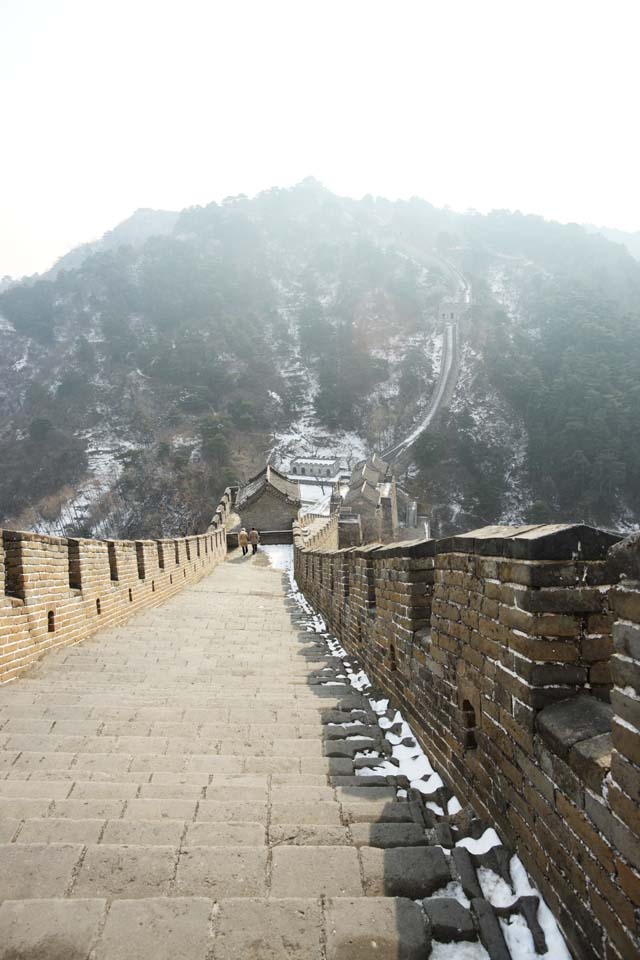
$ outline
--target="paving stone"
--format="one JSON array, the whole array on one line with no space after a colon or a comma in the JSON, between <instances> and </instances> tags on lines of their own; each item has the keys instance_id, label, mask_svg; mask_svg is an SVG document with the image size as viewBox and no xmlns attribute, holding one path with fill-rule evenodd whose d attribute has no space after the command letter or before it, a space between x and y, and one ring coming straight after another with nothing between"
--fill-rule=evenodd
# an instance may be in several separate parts
<instances>
[{"instance_id":1,"label":"paving stone","mask_svg":"<svg viewBox=\"0 0 640 960\"><path fill-rule=\"evenodd\" d=\"M247 760L247 768L256 773L265 773L269 774L280 773L290 773L309 772L314 773L323 772L322 766L318 770L318 764L322 764L322 757L301 757L295 756L261 757L253 757Z\"/></svg>"},{"instance_id":2,"label":"paving stone","mask_svg":"<svg viewBox=\"0 0 640 960\"><path fill-rule=\"evenodd\" d=\"M13 843L0 846L0 863L2 867L0 874L0 900L25 900L37 898L56 898L63 897L71 881L73 869L79 860L83 849L81 845L56 844L34 844L30 845Z\"/></svg>"},{"instance_id":3,"label":"paving stone","mask_svg":"<svg viewBox=\"0 0 640 960\"><path fill-rule=\"evenodd\" d=\"M334 896L360 896L362 892L357 854L354 848L329 846L325 847L283 846L273 848L271 887L271 895L275 897L290 897L296 895L316 897L321 895Z\"/></svg>"},{"instance_id":4,"label":"paving stone","mask_svg":"<svg viewBox=\"0 0 640 960\"><path fill-rule=\"evenodd\" d=\"M150 783L163 784L188 784L197 785L201 787L207 786L211 779L210 774L203 771L180 772L176 773L169 771L154 771L150 776Z\"/></svg>"},{"instance_id":5,"label":"paving stone","mask_svg":"<svg viewBox=\"0 0 640 960\"><path fill-rule=\"evenodd\" d=\"M227 847L240 846L258 847L266 843L266 829L264 823L252 822L238 822L234 823L209 821L196 822L188 824L186 838L183 844L188 847L201 846L223 846Z\"/></svg>"},{"instance_id":6,"label":"paving stone","mask_svg":"<svg viewBox=\"0 0 640 960\"><path fill-rule=\"evenodd\" d=\"M97 770L104 771L110 771L114 773L124 773L128 771L131 763L131 758L125 755L95 752L97 753L81 753L75 755L74 768L78 770L78 776L85 780L84 772ZM83 771L82 775L79 771Z\"/></svg>"},{"instance_id":7,"label":"paving stone","mask_svg":"<svg viewBox=\"0 0 640 960\"><path fill-rule=\"evenodd\" d=\"M27 798L47 798L51 800L57 798L64 799L70 792L72 788L72 781L53 782L34 780L25 781L21 780L5 780L0 782L0 797L10 798L14 797Z\"/></svg>"},{"instance_id":8,"label":"paving stone","mask_svg":"<svg viewBox=\"0 0 640 960\"><path fill-rule=\"evenodd\" d=\"M124 815L124 819L133 820L159 820L163 819L182 820L192 820L196 814L197 800L163 799L133 799L128 801Z\"/></svg>"},{"instance_id":9,"label":"paving stone","mask_svg":"<svg viewBox=\"0 0 640 960\"><path fill-rule=\"evenodd\" d=\"M272 823L269 830L269 836L270 844L275 845L285 844L294 845L327 846L345 846L349 844L349 840L346 827L327 824L276 824Z\"/></svg>"},{"instance_id":10,"label":"paving stone","mask_svg":"<svg viewBox=\"0 0 640 960\"><path fill-rule=\"evenodd\" d=\"M318 801L314 803L295 802L291 803L273 803L271 809L271 823L298 823L333 824L338 825L342 823L340 807L335 801Z\"/></svg>"},{"instance_id":11,"label":"paving stone","mask_svg":"<svg viewBox=\"0 0 640 960\"><path fill-rule=\"evenodd\" d=\"M20 755L19 751L10 751L0 750L0 770L8 768L12 766Z\"/></svg>"},{"instance_id":12,"label":"paving stone","mask_svg":"<svg viewBox=\"0 0 640 960\"><path fill-rule=\"evenodd\" d=\"M21 822L20 820L13 818L9 818L0 820L0 844L10 843L17 832Z\"/></svg>"},{"instance_id":13,"label":"paving stone","mask_svg":"<svg viewBox=\"0 0 640 960\"><path fill-rule=\"evenodd\" d=\"M362 847L360 853L365 881L365 892L369 896L407 897L414 900L429 896L448 884L451 878L447 858L440 847L401 848L379 849Z\"/></svg>"},{"instance_id":14,"label":"paving stone","mask_svg":"<svg viewBox=\"0 0 640 960\"><path fill-rule=\"evenodd\" d=\"M419 960L425 960L428 954L428 943L423 916L419 906L407 899L377 898L339 899L328 899L326 910L326 960Z\"/></svg>"},{"instance_id":15,"label":"paving stone","mask_svg":"<svg viewBox=\"0 0 640 960\"><path fill-rule=\"evenodd\" d=\"M359 801L341 802L342 815L347 822L415 822L414 808L411 803L403 802L396 802L385 800L367 801L366 797Z\"/></svg>"},{"instance_id":16,"label":"paving stone","mask_svg":"<svg viewBox=\"0 0 640 960\"><path fill-rule=\"evenodd\" d=\"M139 790L139 797L143 799L199 799L203 797L205 788L203 785L196 783L163 783L154 782L141 784Z\"/></svg>"},{"instance_id":17,"label":"paving stone","mask_svg":"<svg viewBox=\"0 0 640 960\"><path fill-rule=\"evenodd\" d=\"M85 781L90 780L96 782L123 782L132 783L139 785L149 781L151 777L151 771L109 771L94 769L87 771L82 770L82 776ZM78 778L78 773L74 767L72 771Z\"/></svg>"},{"instance_id":18,"label":"paving stone","mask_svg":"<svg viewBox=\"0 0 640 960\"><path fill-rule=\"evenodd\" d=\"M183 764L186 771L204 771L215 776L240 773L244 771L245 760L244 756L221 756L214 754L193 754L184 758ZM182 769L177 761L181 758L166 758L175 761L175 769ZM167 766L159 765L153 769L171 769ZM256 767L252 761L252 770Z\"/></svg>"},{"instance_id":19,"label":"paving stone","mask_svg":"<svg viewBox=\"0 0 640 960\"><path fill-rule=\"evenodd\" d=\"M105 824L105 820L97 819L92 820L84 819L78 820L50 818L46 819L29 819L25 821L18 837L17 842L25 844L46 843L72 843L76 844L97 843Z\"/></svg>"},{"instance_id":20,"label":"paving stone","mask_svg":"<svg viewBox=\"0 0 640 960\"><path fill-rule=\"evenodd\" d=\"M126 801L116 800L97 800L67 799L67 800L55 800L51 806L49 815L56 818L83 819L116 819L120 817L125 807Z\"/></svg>"},{"instance_id":21,"label":"paving stone","mask_svg":"<svg viewBox=\"0 0 640 960\"><path fill-rule=\"evenodd\" d=\"M61 774L60 779L64 778L64 772L68 772L76 756L75 753L30 753L22 752L14 764L13 769L27 772L40 774L58 770Z\"/></svg>"},{"instance_id":22,"label":"paving stone","mask_svg":"<svg viewBox=\"0 0 640 960\"><path fill-rule=\"evenodd\" d=\"M206 800L227 804L235 798L243 804L251 803L262 804L266 804L268 796L268 787L264 785L257 786L233 785L220 786L215 780L211 785L207 786L204 792Z\"/></svg>"},{"instance_id":23,"label":"paving stone","mask_svg":"<svg viewBox=\"0 0 640 960\"><path fill-rule=\"evenodd\" d=\"M322 915L320 903L313 899L287 899L275 900L253 899L225 899L220 902L215 924L215 960L311 960L319 960L323 957L322 942Z\"/></svg>"},{"instance_id":24,"label":"paving stone","mask_svg":"<svg viewBox=\"0 0 640 960\"><path fill-rule=\"evenodd\" d=\"M87 900L34 899L30 900L6 900L0 907L0 960L86 960L94 938L106 911L106 901L99 899Z\"/></svg>"},{"instance_id":25,"label":"paving stone","mask_svg":"<svg viewBox=\"0 0 640 960\"><path fill-rule=\"evenodd\" d=\"M477 936L471 913L457 899L444 897L442 898L434 897L423 900L423 908L428 919L432 937L439 942L475 941Z\"/></svg>"},{"instance_id":26,"label":"paving stone","mask_svg":"<svg viewBox=\"0 0 640 960\"><path fill-rule=\"evenodd\" d=\"M287 773L277 772L272 775L271 780L273 786L289 785L294 786L328 786L326 774L294 773Z\"/></svg>"},{"instance_id":27,"label":"paving stone","mask_svg":"<svg viewBox=\"0 0 640 960\"><path fill-rule=\"evenodd\" d=\"M115 901L111 906L100 942L95 954L95 960L206 960L212 945L211 926L210 921L213 905L212 900L201 898L156 898Z\"/></svg>"},{"instance_id":28,"label":"paving stone","mask_svg":"<svg viewBox=\"0 0 640 960\"><path fill-rule=\"evenodd\" d=\"M199 801L196 820L201 821L234 822L267 822L267 802L255 803L234 802L230 800L223 802L209 800Z\"/></svg>"},{"instance_id":29,"label":"paving stone","mask_svg":"<svg viewBox=\"0 0 640 960\"><path fill-rule=\"evenodd\" d=\"M167 738L146 736L122 736L117 738L117 743L113 748L123 753L130 755L138 755L142 754L155 755L161 755L166 752L168 742ZM105 739L101 736L100 740Z\"/></svg>"},{"instance_id":30,"label":"paving stone","mask_svg":"<svg viewBox=\"0 0 640 960\"><path fill-rule=\"evenodd\" d=\"M99 844L89 846L72 889L72 897L98 897L130 899L167 895L170 882L174 874L177 851L171 846L131 846Z\"/></svg>"},{"instance_id":31,"label":"paving stone","mask_svg":"<svg viewBox=\"0 0 640 960\"><path fill-rule=\"evenodd\" d=\"M10 819L15 819L19 820L30 818L46 817L52 805L51 801L44 799L0 798L0 821Z\"/></svg>"},{"instance_id":32,"label":"paving stone","mask_svg":"<svg viewBox=\"0 0 640 960\"><path fill-rule=\"evenodd\" d=\"M9 751L17 750L15 751L38 753L43 755L56 752L61 740L52 736L21 734L14 734L5 739L3 749ZM75 753L72 747L70 752Z\"/></svg>"},{"instance_id":33,"label":"paving stone","mask_svg":"<svg viewBox=\"0 0 640 960\"><path fill-rule=\"evenodd\" d=\"M317 801L333 801L335 798L334 790L330 787L325 785L319 786L306 785L272 785L271 798L274 803L306 802Z\"/></svg>"},{"instance_id":34,"label":"paving stone","mask_svg":"<svg viewBox=\"0 0 640 960\"><path fill-rule=\"evenodd\" d=\"M336 788L335 792L337 800L346 804L355 803L365 803L376 802L383 803L396 801L396 788L387 785L381 786L365 785L360 782L357 786L345 786ZM359 777L359 781L370 779Z\"/></svg>"},{"instance_id":35,"label":"paving stone","mask_svg":"<svg viewBox=\"0 0 640 960\"><path fill-rule=\"evenodd\" d=\"M40 768L35 770L28 767L20 768L14 766L7 773L6 779L35 780L42 782L47 781L55 781L53 782L67 781L69 791L73 782L79 777L77 771L73 769L44 769Z\"/></svg>"},{"instance_id":36,"label":"paving stone","mask_svg":"<svg viewBox=\"0 0 640 960\"><path fill-rule=\"evenodd\" d=\"M160 820L139 821L135 820L108 820L100 842L107 844L165 846L179 847L185 828L185 821L164 819Z\"/></svg>"},{"instance_id":37,"label":"paving stone","mask_svg":"<svg viewBox=\"0 0 640 960\"><path fill-rule=\"evenodd\" d=\"M402 847L410 847L428 845L429 840L421 826L414 823L375 823L362 822L358 823L351 823L349 829L353 842L357 847L366 846L383 848Z\"/></svg>"},{"instance_id":38,"label":"paving stone","mask_svg":"<svg viewBox=\"0 0 640 960\"><path fill-rule=\"evenodd\" d=\"M74 785L73 789L70 795L70 799L127 799L135 797L138 790L138 784L134 782L104 781L92 781L77 781Z\"/></svg>"},{"instance_id":39,"label":"paving stone","mask_svg":"<svg viewBox=\"0 0 640 960\"><path fill-rule=\"evenodd\" d=\"M117 721L108 721L103 727L102 734L106 736L146 736L150 733L151 727L151 722L125 720Z\"/></svg>"},{"instance_id":40,"label":"paving stone","mask_svg":"<svg viewBox=\"0 0 640 960\"><path fill-rule=\"evenodd\" d=\"M53 720L49 719L18 717L11 717L2 728L2 735L13 734L48 734L53 725Z\"/></svg>"},{"instance_id":41,"label":"paving stone","mask_svg":"<svg viewBox=\"0 0 640 960\"><path fill-rule=\"evenodd\" d=\"M266 876L267 854L266 848L201 846L186 848L180 855L175 885L175 893L182 896L208 896L214 899L220 899L224 897L261 897L266 895Z\"/></svg>"}]
</instances>

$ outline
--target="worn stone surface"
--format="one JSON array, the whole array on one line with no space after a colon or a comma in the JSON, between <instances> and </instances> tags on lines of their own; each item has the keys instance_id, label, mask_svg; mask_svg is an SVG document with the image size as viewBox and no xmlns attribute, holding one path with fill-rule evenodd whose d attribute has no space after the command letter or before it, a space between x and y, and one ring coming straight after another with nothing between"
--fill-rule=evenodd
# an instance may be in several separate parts
<instances>
[{"instance_id":1,"label":"worn stone surface","mask_svg":"<svg viewBox=\"0 0 640 960\"><path fill-rule=\"evenodd\" d=\"M321 904L319 900L294 898L275 900L238 900L228 899L221 902L215 922L215 960L305 960L320 960L324 956L322 947L323 929Z\"/></svg>"},{"instance_id":2,"label":"worn stone surface","mask_svg":"<svg viewBox=\"0 0 640 960\"><path fill-rule=\"evenodd\" d=\"M350 847L279 846L274 849L273 856L271 886L272 895L278 897L292 897L298 894L305 897L330 896L358 896L362 894L362 888L357 851Z\"/></svg>"},{"instance_id":3,"label":"worn stone surface","mask_svg":"<svg viewBox=\"0 0 640 960\"><path fill-rule=\"evenodd\" d=\"M406 897L416 899L433 893L447 884L451 878L447 858L440 847L382 849L360 848L367 896L375 896Z\"/></svg>"},{"instance_id":4,"label":"worn stone surface","mask_svg":"<svg viewBox=\"0 0 640 960\"><path fill-rule=\"evenodd\" d=\"M165 846L129 846L105 844L88 847L77 878L74 884L72 895L78 897L137 898L152 897L168 893L170 881L174 873L177 854L174 848Z\"/></svg>"},{"instance_id":5,"label":"worn stone surface","mask_svg":"<svg viewBox=\"0 0 640 960\"><path fill-rule=\"evenodd\" d=\"M23 844L13 843L0 846L0 863L2 867L0 874L0 900L15 900L41 898L63 898L71 884L73 869L80 859L83 846L64 844Z\"/></svg>"},{"instance_id":6,"label":"worn stone surface","mask_svg":"<svg viewBox=\"0 0 640 960\"><path fill-rule=\"evenodd\" d=\"M379 898L362 899L329 899L327 906L327 960L371 960L375 957L381 960L423 960L427 955L427 940L423 916L418 905L407 899Z\"/></svg>"},{"instance_id":7,"label":"worn stone surface","mask_svg":"<svg viewBox=\"0 0 640 960\"><path fill-rule=\"evenodd\" d=\"M193 898L160 898L143 900L118 900L111 905L104 930L94 960L206 960L212 945L211 920L213 905L212 900Z\"/></svg>"},{"instance_id":8,"label":"worn stone surface","mask_svg":"<svg viewBox=\"0 0 640 960\"><path fill-rule=\"evenodd\" d=\"M101 899L71 901L62 899L31 899L18 901L8 899L0 905L0 960L86 960L96 933L105 915L107 907L106 901Z\"/></svg>"}]
</instances>

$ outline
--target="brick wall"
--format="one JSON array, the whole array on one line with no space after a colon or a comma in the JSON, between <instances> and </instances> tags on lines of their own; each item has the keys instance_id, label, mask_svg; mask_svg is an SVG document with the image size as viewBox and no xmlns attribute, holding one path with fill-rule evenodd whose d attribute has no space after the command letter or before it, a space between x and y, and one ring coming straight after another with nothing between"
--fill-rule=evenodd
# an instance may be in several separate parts
<instances>
[{"instance_id":1,"label":"brick wall","mask_svg":"<svg viewBox=\"0 0 640 960\"><path fill-rule=\"evenodd\" d=\"M505 840L515 847L557 917L576 958L637 958L639 949L640 863L638 808L640 797L640 584L625 579L621 586L607 554L616 537L587 527L560 525L530 528L489 528L451 539L345 549L316 548L295 538L295 573L298 584L348 650L357 657L375 685L400 706L425 749L460 798L497 824Z\"/></svg>"},{"instance_id":2,"label":"brick wall","mask_svg":"<svg viewBox=\"0 0 640 960\"><path fill-rule=\"evenodd\" d=\"M227 489L207 533L190 537L152 541L111 541L50 537L27 532L0 531L0 683L15 679L49 650L77 642L101 628L122 622L142 608L158 605L190 583L196 582L209 573L226 556L226 534L224 523L233 506L232 492Z\"/></svg>"}]
</instances>

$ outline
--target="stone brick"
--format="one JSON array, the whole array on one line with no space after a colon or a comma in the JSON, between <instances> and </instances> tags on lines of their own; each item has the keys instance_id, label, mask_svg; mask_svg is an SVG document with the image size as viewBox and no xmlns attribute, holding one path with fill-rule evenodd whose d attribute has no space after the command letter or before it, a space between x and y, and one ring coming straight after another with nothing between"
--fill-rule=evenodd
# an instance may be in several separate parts
<instances>
[{"instance_id":1,"label":"stone brick","mask_svg":"<svg viewBox=\"0 0 640 960\"><path fill-rule=\"evenodd\" d=\"M273 850L273 857L271 887L271 895L276 898L289 897L297 895L310 897L329 896L360 896L362 892L357 854L355 849L344 847L279 846Z\"/></svg>"},{"instance_id":2,"label":"stone brick","mask_svg":"<svg viewBox=\"0 0 640 960\"><path fill-rule=\"evenodd\" d=\"M369 960L373 956L382 960L424 960L427 954L428 944L423 918L419 905L407 899L371 898L362 899L330 899L327 904L327 935L326 954L327 960Z\"/></svg>"},{"instance_id":3,"label":"stone brick","mask_svg":"<svg viewBox=\"0 0 640 960\"><path fill-rule=\"evenodd\" d=\"M220 903L215 922L215 955L218 960L235 960L240 957L255 960L266 957L276 960L319 960L322 956L322 916L319 902L312 899L294 899L278 901L248 898L241 900L224 899Z\"/></svg>"},{"instance_id":4,"label":"stone brick","mask_svg":"<svg viewBox=\"0 0 640 960\"><path fill-rule=\"evenodd\" d=\"M212 945L211 926L212 902L206 899L188 898L153 898L144 900L116 900L111 905L99 945L95 952L95 960L206 960Z\"/></svg>"},{"instance_id":5,"label":"stone brick","mask_svg":"<svg viewBox=\"0 0 640 960\"><path fill-rule=\"evenodd\" d=\"M106 901L99 899L70 901L58 898L54 899L6 900L0 907L0 957L7 960L11 958L29 958L47 960L83 960L87 957L106 912Z\"/></svg>"},{"instance_id":6,"label":"stone brick","mask_svg":"<svg viewBox=\"0 0 640 960\"><path fill-rule=\"evenodd\" d=\"M364 875L365 891L368 896L406 897L410 899L419 899L429 895L447 884L451 878L446 858L440 847L422 847L418 848L397 848L386 850L364 848L360 851Z\"/></svg>"}]
</instances>

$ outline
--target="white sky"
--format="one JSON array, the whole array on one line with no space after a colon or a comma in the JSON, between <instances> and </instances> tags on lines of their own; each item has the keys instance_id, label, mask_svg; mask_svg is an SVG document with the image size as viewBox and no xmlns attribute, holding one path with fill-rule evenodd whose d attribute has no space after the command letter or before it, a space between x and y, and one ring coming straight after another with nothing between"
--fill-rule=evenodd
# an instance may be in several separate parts
<instances>
[{"instance_id":1,"label":"white sky","mask_svg":"<svg viewBox=\"0 0 640 960\"><path fill-rule=\"evenodd\" d=\"M337 193L358 197L368 193L396 198L418 195L438 205L482 210L505 207L555 218L640 230L638 91L639 0L207 0L0 0L0 275L41 272L75 244L96 238L141 207L172 209L291 184L311 174Z\"/></svg>"}]
</instances>

